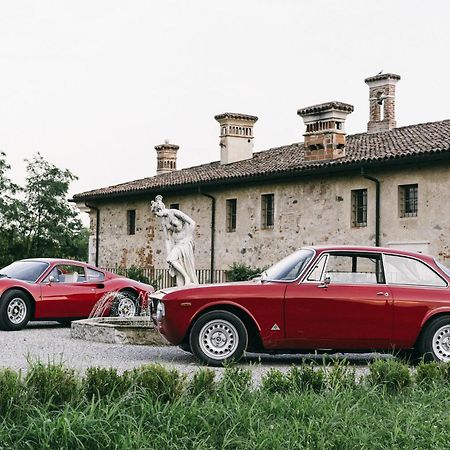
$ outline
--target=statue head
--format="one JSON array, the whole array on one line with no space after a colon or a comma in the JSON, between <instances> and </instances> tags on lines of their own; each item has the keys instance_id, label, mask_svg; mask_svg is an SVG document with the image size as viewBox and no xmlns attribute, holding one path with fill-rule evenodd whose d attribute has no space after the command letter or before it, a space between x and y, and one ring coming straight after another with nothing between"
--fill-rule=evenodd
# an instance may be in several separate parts
<instances>
[{"instance_id":1,"label":"statue head","mask_svg":"<svg viewBox=\"0 0 450 450\"><path fill-rule=\"evenodd\" d=\"M163 212L166 208L165 209L165 205L162 201L163 197L160 195L158 195L155 197L155 201L151 201L151 211L154 213L159 216L163 216L164 215Z\"/></svg>"}]
</instances>

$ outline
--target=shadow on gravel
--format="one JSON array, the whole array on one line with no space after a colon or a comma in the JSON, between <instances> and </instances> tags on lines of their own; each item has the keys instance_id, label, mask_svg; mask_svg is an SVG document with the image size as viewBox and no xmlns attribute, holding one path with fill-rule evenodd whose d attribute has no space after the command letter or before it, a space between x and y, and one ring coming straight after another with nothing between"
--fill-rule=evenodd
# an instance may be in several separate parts
<instances>
[{"instance_id":1,"label":"shadow on gravel","mask_svg":"<svg viewBox=\"0 0 450 450\"><path fill-rule=\"evenodd\" d=\"M315 355L289 354L285 355L255 354L247 354L241 361L241 363L256 364L268 364L272 366L277 366L296 365L304 363L329 364L338 361L346 360L351 365L360 366L364 366L378 359L386 359L394 357L390 354L370 353L359 354L341 353L329 355Z\"/></svg>"}]
</instances>

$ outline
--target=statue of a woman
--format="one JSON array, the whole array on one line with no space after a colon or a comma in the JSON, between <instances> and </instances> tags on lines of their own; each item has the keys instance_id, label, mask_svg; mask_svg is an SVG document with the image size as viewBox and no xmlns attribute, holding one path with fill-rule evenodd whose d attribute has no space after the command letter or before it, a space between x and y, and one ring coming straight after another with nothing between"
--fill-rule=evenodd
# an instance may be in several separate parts
<instances>
[{"instance_id":1,"label":"statue of a woman","mask_svg":"<svg viewBox=\"0 0 450 450\"><path fill-rule=\"evenodd\" d=\"M171 276L176 276L177 286L183 286L189 284L198 284L197 276L195 272L194 255L194 245L193 238L196 225L195 221L181 211L174 209L167 209L162 201L162 196L158 195L151 203L151 211L162 219L163 228L167 253L167 261L169 265L169 272Z\"/></svg>"}]
</instances>

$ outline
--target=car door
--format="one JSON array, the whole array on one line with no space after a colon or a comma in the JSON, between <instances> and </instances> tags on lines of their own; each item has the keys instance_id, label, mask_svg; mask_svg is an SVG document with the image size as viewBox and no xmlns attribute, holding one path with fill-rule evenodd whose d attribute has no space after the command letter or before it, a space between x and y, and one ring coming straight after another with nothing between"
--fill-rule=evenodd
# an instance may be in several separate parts
<instances>
[{"instance_id":1,"label":"car door","mask_svg":"<svg viewBox=\"0 0 450 450\"><path fill-rule=\"evenodd\" d=\"M388 347L391 341L393 318L393 304L391 292L384 279L381 253L343 252L331 252L322 255L312 269L302 282L290 284L286 291L285 300L286 336L292 346L303 348L325 348L372 349Z\"/></svg>"},{"instance_id":2,"label":"car door","mask_svg":"<svg viewBox=\"0 0 450 450\"><path fill-rule=\"evenodd\" d=\"M41 287L41 300L45 305L46 309L49 313L48 318L73 317L88 317L96 298L96 283L87 282L84 266L73 264L60 264L55 266L42 282Z\"/></svg>"},{"instance_id":3,"label":"car door","mask_svg":"<svg viewBox=\"0 0 450 450\"><path fill-rule=\"evenodd\" d=\"M418 259L404 255L386 254L383 257L386 281L390 287L394 298L394 313L393 344L400 348L413 346L420 332L423 320L430 310L448 306L449 290L447 282L432 268Z\"/></svg>"}]
</instances>

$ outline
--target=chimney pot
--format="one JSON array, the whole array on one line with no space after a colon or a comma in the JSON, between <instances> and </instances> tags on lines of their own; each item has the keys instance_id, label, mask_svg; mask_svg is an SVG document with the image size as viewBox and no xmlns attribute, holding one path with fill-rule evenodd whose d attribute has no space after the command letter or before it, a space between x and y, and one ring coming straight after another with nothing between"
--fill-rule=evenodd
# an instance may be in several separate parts
<instances>
[{"instance_id":1,"label":"chimney pot","mask_svg":"<svg viewBox=\"0 0 450 450\"><path fill-rule=\"evenodd\" d=\"M157 153L157 175L172 172L176 170L177 154L179 147L178 145L170 144L168 140L165 140L165 143L160 145L154 146Z\"/></svg>"},{"instance_id":2,"label":"chimney pot","mask_svg":"<svg viewBox=\"0 0 450 450\"><path fill-rule=\"evenodd\" d=\"M334 101L315 105L300 109L297 112L303 119L306 128L304 145L305 157L305 161L315 161L335 159L345 156L345 129L344 125L346 116L355 110L353 106L345 103Z\"/></svg>"},{"instance_id":3,"label":"chimney pot","mask_svg":"<svg viewBox=\"0 0 450 450\"><path fill-rule=\"evenodd\" d=\"M395 91L397 82L402 78L398 75L390 73L380 74L365 79L365 83L369 86L369 93L370 113L368 125L368 133L375 133L388 131L396 127L395 110Z\"/></svg>"},{"instance_id":4,"label":"chimney pot","mask_svg":"<svg viewBox=\"0 0 450 450\"><path fill-rule=\"evenodd\" d=\"M220 125L220 136L221 164L227 164L238 161L249 159L253 158L253 126L259 118L251 115L236 113L224 113L214 116Z\"/></svg>"}]
</instances>

